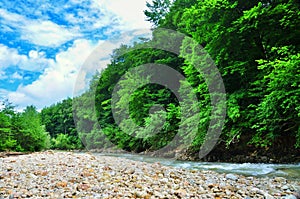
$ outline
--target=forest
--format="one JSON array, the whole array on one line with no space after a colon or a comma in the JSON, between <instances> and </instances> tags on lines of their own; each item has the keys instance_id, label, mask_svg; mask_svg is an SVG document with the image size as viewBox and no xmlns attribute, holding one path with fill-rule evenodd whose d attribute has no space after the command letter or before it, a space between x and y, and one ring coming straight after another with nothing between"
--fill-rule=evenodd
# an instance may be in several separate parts
<instances>
[{"instance_id":1,"label":"forest","mask_svg":"<svg viewBox=\"0 0 300 199\"><path fill-rule=\"evenodd\" d=\"M131 45L122 45L113 52L110 62L105 69L95 74L90 82L90 88L82 95L66 99L38 112L34 106L29 106L22 112L16 112L13 105L4 101L0 113L0 151L36 151L50 148L57 149L90 149L116 147L129 151L138 152L158 150L172 143L170 147L186 148L189 154L196 154L207 138L206 134L212 120L219 116L212 115L211 97L219 93L210 93L205 76L194 68L194 64L203 62L206 58L197 54L194 44L189 42L182 42L179 55L151 47L164 43L166 37L172 37L159 29L174 30L187 36L200 44L214 62L222 78L226 93L226 116L224 124L215 123L211 128L216 130L222 126L222 132L215 147L235 151L239 146L245 151L247 147L256 150L265 150L283 145L292 151L300 149L300 15L300 2L296 0L254 0L250 1L234 0L154 0L146 4L148 9L144 11L146 18L153 23L152 39L143 38ZM156 69L144 76L141 81L144 85L133 91L131 89L136 83L138 73L127 73L137 67L149 63L166 65L182 74L187 81L178 83L175 89L180 95L189 95L187 89L190 84L197 98L197 103L181 103L169 87L159 84L145 84L157 74ZM119 125L115 122L114 111L121 112L129 109L129 117L122 120ZM159 130L153 128L153 123L161 121L161 114L165 119ZM183 110L192 111L199 108L199 115L184 115ZM189 126L196 120L197 128L192 130ZM180 135L182 139L172 142L175 136ZM196 131L191 138L187 131ZM161 109L151 110L158 104ZM118 101L113 103L113 93ZM171 42L163 45L173 45ZM121 87L116 92L115 87ZM137 130L136 126L142 127Z\"/></svg>"}]
</instances>

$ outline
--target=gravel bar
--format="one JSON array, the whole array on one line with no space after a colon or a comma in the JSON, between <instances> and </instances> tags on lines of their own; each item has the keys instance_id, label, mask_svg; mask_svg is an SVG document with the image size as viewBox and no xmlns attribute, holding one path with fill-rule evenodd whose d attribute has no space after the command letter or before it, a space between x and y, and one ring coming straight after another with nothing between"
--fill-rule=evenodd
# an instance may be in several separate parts
<instances>
[{"instance_id":1,"label":"gravel bar","mask_svg":"<svg viewBox=\"0 0 300 199\"><path fill-rule=\"evenodd\" d=\"M48 151L23 155L0 158L0 199L27 198L89 198L93 199L102 198L199 198L211 198L215 199L219 198L244 199L258 198L267 199L278 198L295 199L299 198L300 182L286 179L282 177L264 178L249 177L233 174L221 174L211 171L181 169L164 166L158 163L149 163L134 161L123 158L104 156L95 156L89 153L79 153L67 152Z\"/></svg>"}]
</instances>

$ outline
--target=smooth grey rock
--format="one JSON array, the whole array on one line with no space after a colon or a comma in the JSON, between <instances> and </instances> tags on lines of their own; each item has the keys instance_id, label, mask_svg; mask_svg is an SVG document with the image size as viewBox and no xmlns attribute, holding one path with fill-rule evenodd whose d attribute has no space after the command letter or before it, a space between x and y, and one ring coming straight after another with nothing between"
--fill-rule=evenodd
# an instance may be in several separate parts
<instances>
[{"instance_id":1,"label":"smooth grey rock","mask_svg":"<svg viewBox=\"0 0 300 199\"><path fill-rule=\"evenodd\" d=\"M226 174L225 178L228 179L235 181L239 178L235 175L233 174Z\"/></svg>"},{"instance_id":2,"label":"smooth grey rock","mask_svg":"<svg viewBox=\"0 0 300 199\"><path fill-rule=\"evenodd\" d=\"M283 185L281 189L284 190L288 190L290 188L286 185Z\"/></svg>"},{"instance_id":3,"label":"smooth grey rock","mask_svg":"<svg viewBox=\"0 0 300 199\"><path fill-rule=\"evenodd\" d=\"M285 199L297 199L297 197L293 195L288 195L283 198Z\"/></svg>"},{"instance_id":4,"label":"smooth grey rock","mask_svg":"<svg viewBox=\"0 0 300 199\"><path fill-rule=\"evenodd\" d=\"M264 194L264 199L274 199L274 197L267 193Z\"/></svg>"}]
</instances>

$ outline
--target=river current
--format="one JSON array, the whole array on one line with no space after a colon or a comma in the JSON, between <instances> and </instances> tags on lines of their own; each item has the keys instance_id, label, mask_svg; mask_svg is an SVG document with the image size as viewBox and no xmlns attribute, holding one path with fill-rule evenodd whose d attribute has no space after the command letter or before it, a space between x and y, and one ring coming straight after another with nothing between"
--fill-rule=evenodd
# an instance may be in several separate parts
<instances>
[{"instance_id":1,"label":"river current","mask_svg":"<svg viewBox=\"0 0 300 199\"><path fill-rule=\"evenodd\" d=\"M124 154L122 153L118 154L106 153L108 154L102 153L94 153L98 156L110 156L124 158L132 160L146 162L151 163L158 162L166 166L170 166L178 168L189 169L206 170L210 170L215 171L221 173L231 173L240 174L245 176L266 177L284 177L288 179L300 180L300 163L294 164L276 164L254 163L233 163L211 162L205 162L183 161L173 159L153 157L148 156L144 155L134 154Z\"/></svg>"}]
</instances>

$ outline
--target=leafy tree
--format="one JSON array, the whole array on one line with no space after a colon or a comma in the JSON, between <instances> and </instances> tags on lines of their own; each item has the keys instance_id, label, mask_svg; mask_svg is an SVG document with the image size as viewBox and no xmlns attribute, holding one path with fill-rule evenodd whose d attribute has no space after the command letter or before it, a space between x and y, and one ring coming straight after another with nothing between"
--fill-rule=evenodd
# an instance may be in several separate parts
<instances>
[{"instance_id":1,"label":"leafy tree","mask_svg":"<svg viewBox=\"0 0 300 199\"><path fill-rule=\"evenodd\" d=\"M160 24L160 21L162 21L169 11L169 8L171 4L171 1L169 0L155 0L151 3L147 2L146 5L148 8L148 10L145 10L144 13L146 16L148 21L152 22L156 26Z\"/></svg>"},{"instance_id":2,"label":"leafy tree","mask_svg":"<svg viewBox=\"0 0 300 199\"><path fill-rule=\"evenodd\" d=\"M293 47L287 47L273 48L273 52L278 54L274 60L259 60L259 69L266 72L264 78L258 80L253 84L262 86L264 89L262 92L264 96L261 101L256 107L256 110L258 114L254 123L253 128L257 132L251 141L251 143L262 146L268 146L272 144L277 137L286 137L291 136L296 137L295 147L300 147L300 101L299 103L300 95L300 53L295 51Z\"/></svg>"},{"instance_id":3,"label":"leafy tree","mask_svg":"<svg viewBox=\"0 0 300 199\"><path fill-rule=\"evenodd\" d=\"M30 106L26 107L24 111L19 113L16 113L13 106L9 103L4 103L4 108L0 112L0 136L1 134L0 143L0 151L6 151L4 150L15 151L38 151L46 149L50 146L50 137L41 123L39 114L34 106Z\"/></svg>"},{"instance_id":4,"label":"leafy tree","mask_svg":"<svg viewBox=\"0 0 300 199\"><path fill-rule=\"evenodd\" d=\"M58 103L46 108L42 109L41 114L41 120L45 127L50 136L55 139L60 134L66 135L71 139L67 140L72 143L67 143L67 145L74 145L75 148L80 148L81 146L80 140L78 136L77 130L75 126L73 115L73 101L70 97Z\"/></svg>"},{"instance_id":5,"label":"leafy tree","mask_svg":"<svg viewBox=\"0 0 300 199\"><path fill-rule=\"evenodd\" d=\"M16 132L16 137L17 141L22 149L26 151L39 151L46 148L49 148L50 142L50 137L41 123L39 114L34 106L29 106L25 108L25 109L22 113L15 115L17 116L13 119L14 123L14 127L13 128Z\"/></svg>"},{"instance_id":6,"label":"leafy tree","mask_svg":"<svg viewBox=\"0 0 300 199\"><path fill-rule=\"evenodd\" d=\"M14 117L15 113L13 109L15 108L11 105L11 104L6 101L4 101L1 106L3 107L0 112L0 151L11 150L15 149L16 145L17 147L17 142L14 137L11 127L12 127L12 117Z\"/></svg>"}]
</instances>

